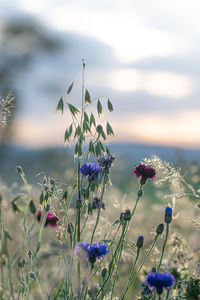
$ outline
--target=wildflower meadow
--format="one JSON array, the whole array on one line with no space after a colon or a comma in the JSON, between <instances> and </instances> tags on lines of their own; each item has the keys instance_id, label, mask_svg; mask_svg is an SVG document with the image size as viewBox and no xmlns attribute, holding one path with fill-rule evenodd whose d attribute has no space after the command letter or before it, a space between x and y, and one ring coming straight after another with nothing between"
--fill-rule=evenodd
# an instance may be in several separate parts
<instances>
[{"instance_id":1,"label":"wildflower meadow","mask_svg":"<svg viewBox=\"0 0 200 300\"><path fill-rule=\"evenodd\" d=\"M58 102L56 109L57 113L62 114L66 111L72 117L69 125L63 129L65 146L74 150L71 162L74 168L65 170L69 177L61 176L62 180L49 176L43 169L37 177L37 187L31 186L23 166L16 165L18 176L18 191L2 182L0 193L0 232L1 238L0 259L0 299L41 300L78 300L94 299L98 300L109 299L136 299L191 300L200 299L200 286L199 203L200 193L198 183L194 186L191 178L195 175L190 166L175 166L156 157L145 158L134 165L129 161L129 170L123 170L123 164L120 165L118 156L110 150L109 142L115 134L109 120L109 115L114 113L112 102L106 97L98 97L92 98L85 82L86 65L82 61L82 78L79 108L72 105L70 99L72 91L77 88L76 82L71 83ZM14 97L9 95L6 99L1 100L1 126L5 126L14 104ZM125 193L119 191L117 184L121 183L125 189L127 181L123 177L124 172L128 173L129 188Z\"/></svg>"}]
</instances>

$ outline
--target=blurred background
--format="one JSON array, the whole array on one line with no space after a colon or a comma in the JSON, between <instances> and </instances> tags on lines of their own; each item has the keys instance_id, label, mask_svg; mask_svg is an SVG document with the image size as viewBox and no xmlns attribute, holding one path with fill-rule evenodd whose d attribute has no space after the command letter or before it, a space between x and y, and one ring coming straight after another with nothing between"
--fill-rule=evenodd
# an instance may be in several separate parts
<instances>
[{"instance_id":1,"label":"blurred background","mask_svg":"<svg viewBox=\"0 0 200 300\"><path fill-rule=\"evenodd\" d=\"M67 116L54 113L61 95L65 96L69 84L75 80L74 89L67 100L76 106L80 105L81 87L81 62L84 57L86 64L86 86L92 97L103 96L109 97L114 107L114 113L108 116L116 135L111 141L111 151L127 163L122 166L129 166L129 173L133 164L141 159L156 154L165 160L198 162L200 143L200 104L199 97L200 63L199 2L182 0L164 2L159 0L145 1L124 1L112 0L108 1L76 0L37 0L33 1L15 0L10 3L5 0L0 0L0 94L3 99L11 90L15 96L15 105L8 126L1 129L0 158L0 170L2 179L11 182L17 178L15 167L18 164L22 165L31 178L41 171L62 173L73 161L70 157L70 150L64 147L64 132L69 121Z\"/></svg>"}]
</instances>

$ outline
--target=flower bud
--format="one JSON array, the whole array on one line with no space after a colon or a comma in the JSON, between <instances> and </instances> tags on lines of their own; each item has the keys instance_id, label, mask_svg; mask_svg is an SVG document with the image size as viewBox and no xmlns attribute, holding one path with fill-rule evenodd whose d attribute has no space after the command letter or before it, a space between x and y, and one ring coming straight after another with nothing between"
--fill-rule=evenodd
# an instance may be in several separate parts
<instances>
[{"instance_id":1,"label":"flower bud","mask_svg":"<svg viewBox=\"0 0 200 300\"><path fill-rule=\"evenodd\" d=\"M166 207L165 212L165 222L169 224L170 223L172 222L172 209L170 207Z\"/></svg>"},{"instance_id":2,"label":"flower bud","mask_svg":"<svg viewBox=\"0 0 200 300\"><path fill-rule=\"evenodd\" d=\"M105 269L104 267L101 273L102 278L104 279L106 275L107 271L106 267Z\"/></svg>"},{"instance_id":3,"label":"flower bud","mask_svg":"<svg viewBox=\"0 0 200 300\"><path fill-rule=\"evenodd\" d=\"M138 197L141 197L143 194L143 190L141 189L137 191L139 192L137 193Z\"/></svg>"},{"instance_id":4,"label":"flower bud","mask_svg":"<svg viewBox=\"0 0 200 300\"><path fill-rule=\"evenodd\" d=\"M26 259L24 258L23 257L20 261L22 267L24 267L24 266L26 263Z\"/></svg>"},{"instance_id":5,"label":"flower bud","mask_svg":"<svg viewBox=\"0 0 200 300\"><path fill-rule=\"evenodd\" d=\"M156 229L156 233L158 234L162 234L164 230L164 224L159 224Z\"/></svg>"},{"instance_id":6,"label":"flower bud","mask_svg":"<svg viewBox=\"0 0 200 300\"><path fill-rule=\"evenodd\" d=\"M100 125L99 124L96 128L96 130L99 134L103 131L103 127Z\"/></svg>"},{"instance_id":7,"label":"flower bud","mask_svg":"<svg viewBox=\"0 0 200 300\"><path fill-rule=\"evenodd\" d=\"M76 208L79 209L80 209L82 205L82 202L79 198L76 203Z\"/></svg>"},{"instance_id":8,"label":"flower bud","mask_svg":"<svg viewBox=\"0 0 200 300\"><path fill-rule=\"evenodd\" d=\"M35 280L36 280L36 277L34 272L29 272L29 277Z\"/></svg>"},{"instance_id":9,"label":"flower bud","mask_svg":"<svg viewBox=\"0 0 200 300\"><path fill-rule=\"evenodd\" d=\"M34 203L32 199L29 204L30 212L33 214L37 213L36 212L36 208Z\"/></svg>"},{"instance_id":10,"label":"flower bud","mask_svg":"<svg viewBox=\"0 0 200 300\"><path fill-rule=\"evenodd\" d=\"M123 219L127 221L129 221L130 220L132 216L130 210L126 210L123 216Z\"/></svg>"},{"instance_id":11,"label":"flower bud","mask_svg":"<svg viewBox=\"0 0 200 300\"><path fill-rule=\"evenodd\" d=\"M71 224L70 222L67 226L67 231L69 234L73 233L74 230L72 222Z\"/></svg>"},{"instance_id":12,"label":"flower bud","mask_svg":"<svg viewBox=\"0 0 200 300\"><path fill-rule=\"evenodd\" d=\"M90 258L89 256L89 261L92 265L93 264L96 262L96 257L95 256L91 256Z\"/></svg>"},{"instance_id":13,"label":"flower bud","mask_svg":"<svg viewBox=\"0 0 200 300\"><path fill-rule=\"evenodd\" d=\"M50 178L50 184L54 186L55 184L55 179L54 178Z\"/></svg>"},{"instance_id":14,"label":"flower bud","mask_svg":"<svg viewBox=\"0 0 200 300\"><path fill-rule=\"evenodd\" d=\"M156 273L156 268L154 266L152 269L152 273Z\"/></svg>"},{"instance_id":15,"label":"flower bud","mask_svg":"<svg viewBox=\"0 0 200 300\"><path fill-rule=\"evenodd\" d=\"M27 254L29 258L30 260L33 254L32 250L30 248L27 253Z\"/></svg>"},{"instance_id":16,"label":"flower bud","mask_svg":"<svg viewBox=\"0 0 200 300\"><path fill-rule=\"evenodd\" d=\"M147 179L148 178L142 177L141 176L140 183L142 185L144 185L146 183Z\"/></svg>"},{"instance_id":17,"label":"flower bud","mask_svg":"<svg viewBox=\"0 0 200 300\"><path fill-rule=\"evenodd\" d=\"M22 174L23 172L23 170L21 166L16 166L16 170L18 174Z\"/></svg>"},{"instance_id":18,"label":"flower bud","mask_svg":"<svg viewBox=\"0 0 200 300\"><path fill-rule=\"evenodd\" d=\"M120 214L120 219L121 221L124 217L125 213L123 212L121 213Z\"/></svg>"},{"instance_id":19,"label":"flower bud","mask_svg":"<svg viewBox=\"0 0 200 300\"><path fill-rule=\"evenodd\" d=\"M47 213L50 209L50 204L48 202L45 209L45 210Z\"/></svg>"},{"instance_id":20,"label":"flower bud","mask_svg":"<svg viewBox=\"0 0 200 300\"><path fill-rule=\"evenodd\" d=\"M138 247L136 248L142 248L143 246L144 241L144 237L143 236L139 236L137 240L136 246Z\"/></svg>"}]
</instances>

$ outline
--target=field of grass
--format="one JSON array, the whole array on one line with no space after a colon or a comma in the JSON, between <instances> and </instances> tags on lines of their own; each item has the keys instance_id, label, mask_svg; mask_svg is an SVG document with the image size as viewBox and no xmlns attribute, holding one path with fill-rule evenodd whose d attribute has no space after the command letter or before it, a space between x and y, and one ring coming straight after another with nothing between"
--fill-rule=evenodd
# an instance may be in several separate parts
<instances>
[{"instance_id":1,"label":"field of grass","mask_svg":"<svg viewBox=\"0 0 200 300\"><path fill-rule=\"evenodd\" d=\"M73 154L57 155L50 151L42 160L44 164L34 165L32 173L30 173L31 160L27 160L25 166L16 164L16 175L5 182L6 176L2 173L0 189L0 225L1 243L0 247L1 265L0 299L53 299L128 299L171 299L175 300L186 299L191 300L200 299L200 247L199 240L200 220L199 216L200 208L200 170L198 164L182 162L175 166L162 160L158 156L144 158L134 166L132 162L111 154L106 139L114 134L111 125L105 120L101 121L102 111L107 110L112 114L113 108L109 99L96 99L95 113L90 107L93 102L83 80L81 107L77 108L68 103L62 96L56 110L61 113L66 109L71 113L72 121L67 128L64 135L66 144L72 142ZM72 83L67 90L68 97L73 87Z\"/></svg>"}]
</instances>

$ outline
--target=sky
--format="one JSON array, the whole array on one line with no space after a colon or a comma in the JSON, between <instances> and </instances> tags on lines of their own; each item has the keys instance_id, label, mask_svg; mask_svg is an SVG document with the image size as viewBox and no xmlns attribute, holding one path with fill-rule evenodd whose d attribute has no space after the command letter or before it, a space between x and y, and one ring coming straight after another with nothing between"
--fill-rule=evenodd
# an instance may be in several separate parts
<instances>
[{"instance_id":1,"label":"sky","mask_svg":"<svg viewBox=\"0 0 200 300\"><path fill-rule=\"evenodd\" d=\"M89 0L36 0L32 1L20 0L12 1L12 6L5 0L0 0L0 16L2 20L13 16L29 18L47 29L62 40L66 46L52 61L48 56L42 55L35 60L30 70L20 75L17 83L22 86L21 91L20 108L15 118L13 143L33 147L42 147L63 144L63 136L68 120L68 115L55 114L55 108L61 95L65 95L68 85L75 80L75 89L68 101L78 106L81 93L81 61L84 57L86 64L86 72L85 79L86 85L92 97L103 96L102 101L105 106L107 97L111 99L115 110L112 115L105 115L110 121L116 134L112 142L129 142L195 148L200 148L200 84L200 34L199 30L200 22L199 16L200 6L200 1L176 0L150 0L127 0L123 1L113 0L101 0L97 1ZM45 91L47 85L52 87L52 93Z\"/></svg>"}]
</instances>

